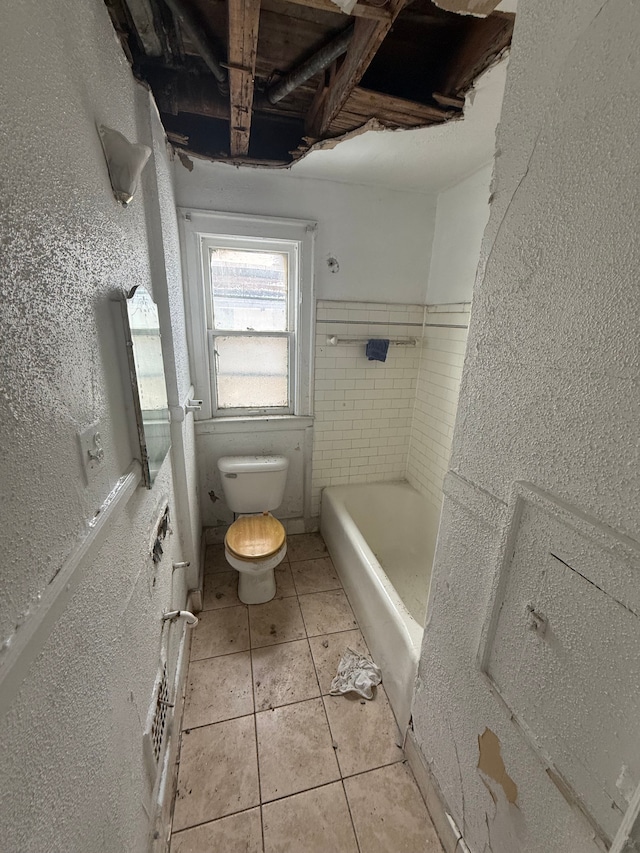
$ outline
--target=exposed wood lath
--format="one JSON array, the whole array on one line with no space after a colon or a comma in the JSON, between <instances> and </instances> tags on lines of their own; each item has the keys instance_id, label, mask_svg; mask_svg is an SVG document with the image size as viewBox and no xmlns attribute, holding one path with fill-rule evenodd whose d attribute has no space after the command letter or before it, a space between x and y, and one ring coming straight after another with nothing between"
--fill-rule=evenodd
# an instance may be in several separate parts
<instances>
[{"instance_id":1,"label":"exposed wood lath","mask_svg":"<svg viewBox=\"0 0 640 853\"><path fill-rule=\"evenodd\" d=\"M213 159L264 165L285 165L304 155L314 145L366 127L414 128L434 125L462 117L464 97L476 78L509 46L515 16L496 12L482 19L446 12L429 0L359 0L348 16L331 0L107 0L108 9L136 76L151 86L168 134L177 148Z\"/></svg>"}]
</instances>

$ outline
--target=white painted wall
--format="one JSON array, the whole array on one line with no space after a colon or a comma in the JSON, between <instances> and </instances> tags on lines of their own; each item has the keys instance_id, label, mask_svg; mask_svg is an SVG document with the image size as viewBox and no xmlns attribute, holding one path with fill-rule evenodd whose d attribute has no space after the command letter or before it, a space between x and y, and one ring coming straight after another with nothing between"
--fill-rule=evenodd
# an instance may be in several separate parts
<instances>
[{"instance_id":1,"label":"white painted wall","mask_svg":"<svg viewBox=\"0 0 640 853\"><path fill-rule=\"evenodd\" d=\"M438 194L436 217L426 302L432 304L467 302L471 300L479 257L483 233L489 217L489 196L493 163L490 163L455 185Z\"/></svg>"},{"instance_id":2,"label":"white painted wall","mask_svg":"<svg viewBox=\"0 0 640 853\"><path fill-rule=\"evenodd\" d=\"M513 519L511 498L517 481L530 482L627 537L630 549L639 541L638 496L640 492L638 358L640 244L637 237L639 115L628 107L640 99L637 53L640 7L629 0L575 0L562 4L520 0L499 135L495 192L474 295L470 330L431 591L431 599L413 713L416 738L473 853L594 853L598 849L587 821L568 805L538 757L480 674L476 656L505 547L505 530ZM640 708L622 726L609 726L608 698L595 674L587 694L546 692L543 679L537 695L547 717L545 736L585 732L609 755L608 764L638 766L637 720ZM517 786L517 804L508 803L503 786L478 770L478 739L487 727L497 735L504 767ZM596 663L627 685L628 665L598 632L585 640ZM557 628L577 640L571 625L589 625L593 604L568 598ZM547 642L535 656L527 652L532 679L539 679L541 663L557 659L557 648ZM516 613L523 614L519 637L526 631L525 592L516 588ZM523 551L521 571L535 568L535 550ZM507 662L515 674L520 656L512 652ZM537 540L548 535L547 527L538 520ZM566 661L578 650L568 643Z\"/></svg>"},{"instance_id":3,"label":"white painted wall","mask_svg":"<svg viewBox=\"0 0 640 853\"><path fill-rule=\"evenodd\" d=\"M289 171L248 169L194 160L191 173L177 159L176 164L176 192L178 205L227 212L279 216L317 221L315 298L324 299L377 302L424 303L425 299L435 218L435 197L431 194L391 190L382 188L295 177ZM326 264L329 257L338 259L339 272L332 274Z\"/></svg>"},{"instance_id":4,"label":"white painted wall","mask_svg":"<svg viewBox=\"0 0 640 853\"><path fill-rule=\"evenodd\" d=\"M176 258L164 242L172 230L168 163L146 92L134 82L101 0L26 0L3 10L3 49L0 59L0 100L4 106L0 134L0 172L2 180L0 287L1 362L0 427L3 438L0 460L1 546L3 557L0 603L0 667L9 651L32 627L42 594L87 533L89 522L135 455L130 443L110 305L110 294L142 284L152 290L159 307L170 399L180 397L189 381ZM184 556L182 532L174 511L173 530L155 581L148 553L150 536L164 499L175 509L172 463L168 457L152 491L138 489L108 531L106 541L30 668L21 672L22 684L2 722L0 765L0 847L13 851L141 851L147 848L151 789L143 764L142 733L159 660L161 611L185 600L186 580L171 572L171 562ZM102 122L154 147L155 162L147 167L140 192L127 210L114 201L95 123ZM85 485L76 432L99 419L105 454L103 469L90 486ZM165 270L158 269L163 252Z\"/></svg>"}]
</instances>

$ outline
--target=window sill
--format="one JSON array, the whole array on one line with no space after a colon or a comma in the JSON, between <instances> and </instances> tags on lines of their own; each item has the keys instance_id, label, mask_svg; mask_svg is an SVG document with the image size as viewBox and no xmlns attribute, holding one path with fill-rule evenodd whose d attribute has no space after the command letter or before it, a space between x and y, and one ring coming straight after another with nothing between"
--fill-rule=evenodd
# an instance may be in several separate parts
<instances>
[{"instance_id":1,"label":"window sill","mask_svg":"<svg viewBox=\"0 0 640 853\"><path fill-rule=\"evenodd\" d=\"M207 434L223 434L248 432L287 431L300 431L312 426L315 419L311 416L282 415L276 416L266 415L262 416L232 417L219 418L195 421L195 431L196 435Z\"/></svg>"}]
</instances>

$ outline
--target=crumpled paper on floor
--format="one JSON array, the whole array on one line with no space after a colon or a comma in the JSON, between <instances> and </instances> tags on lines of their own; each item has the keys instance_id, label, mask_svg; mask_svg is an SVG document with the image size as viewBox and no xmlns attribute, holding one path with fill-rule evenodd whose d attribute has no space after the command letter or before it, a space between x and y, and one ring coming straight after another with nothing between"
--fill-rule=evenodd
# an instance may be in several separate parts
<instances>
[{"instance_id":1,"label":"crumpled paper on floor","mask_svg":"<svg viewBox=\"0 0 640 853\"><path fill-rule=\"evenodd\" d=\"M369 700L373 698L373 687L381 683L382 677L380 668L370 659L352 650L348 647L339 662L337 674L332 681L330 689L330 695L339 695L354 692Z\"/></svg>"}]
</instances>

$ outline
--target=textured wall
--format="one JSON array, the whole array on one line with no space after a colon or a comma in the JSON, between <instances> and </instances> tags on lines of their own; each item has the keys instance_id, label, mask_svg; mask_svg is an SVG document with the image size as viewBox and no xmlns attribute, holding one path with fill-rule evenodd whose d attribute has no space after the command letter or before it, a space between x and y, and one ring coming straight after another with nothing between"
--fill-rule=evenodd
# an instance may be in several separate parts
<instances>
[{"instance_id":1,"label":"textured wall","mask_svg":"<svg viewBox=\"0 0 640 853\"><path fill-rule=\"evenodd\" d=\"M152 271L149 252L158 252L157 233L150 234L159 201L149 174L129 210L121 208L113 198L95 123L106 123L130 137L153 144L148 94L134 82L101 0L26 1L3 9L3 49L0 59L0 97L4 114L0 129L0 171L3 187L0 220L1 379L0 408L2 443L0 486L3 524L0 534L3 559L0 604L0 636L5 645L25 623L43 591L84 536L89 521L133 458L108 296L138 284L150 288L159 304L169 370L184 388L186 357L177 324L168 323L167 302L177 303ZM142 732L158 663L161 609L184 599L184 588L172 588L171 561L181 557L177 524L154 584L147 548L163 500L173 501L171 463L167 460L151 493L140 488L113 525L106 543L24 679L22 687L4 721L0 762L0 847L11 852L145 850L150 792L142 761ZM99 476L85 485L76 432L99 418L106 458Z\"/></svg>"},{"instance_id":2,"label":"textured wall","mask_svg":"<svg viewBox=\"0 0 640 853\"><path fill-rule=\"evenodd\" d=\"M490 185L493 165L492 162L438 195L435 226L426 300L428 304L442 304L469 301L472 295L483 234L489 215L489 203Z\"/></svg>"},{"instance_id":3,"label":"textured wall","mask_svg":"<svg viewBox=\"0 0 640 853\"><path fill-rule=\"evenodd\" d=\"M358 185L294 177L285 170L239 169L231 166L194 160L192 173L188 171L176 160L176 192L178 204L203 209L317 220L315 296L321 299L411 303L424 303L435 217L435 195L416 192L401 192ZM331 257L338 259L339 272L331 273L326 262Z\"/></svg>"},{"instance_id":4,"label":"textured wall","mask_svg":"<svg viewBox=\"0 0 640 853\"><path fill-rule=\"evenodd\" d=\"M515 480L528 480L637 541L640 536L637 498L640 488L638 379L640 302L636 278L639 267L637 149L640 114L630 106L640 99L637 34L640 29L640 7L629 0L575 0L562 4L521 0L497 145L495 192L475 291L451 462L436 557L430 607L414 707L414 723L418 740L473 851L500 853L590 853L597 849L587 822L571 809L479 673L476 657L502 547L509 497ZM478 769L478 738L488 728L497 735L506 771L517 787L517 804L510 804L502 789ZM581 726L585 706L597 717L598 683L582 703L571 695L548 711L554 726ZM617 739L603 718L597 735L616 749ZM624 677L624 665L614 657L609 662Z\"/></svg>"},{"instance_id":5,"label":"textured wall","mask_svg":"<svg viewBox=\"0 0 640 853\"><path fill-rule=\"evenodd\" d=\"M443 480L448 467L466 342L470 307L469 303L430 305L425 312L425 324L417 381L406 470L406 479L440 510L442 499ZM453 325L466 328L445 328Z\"/></svg>"}]
</instances>

